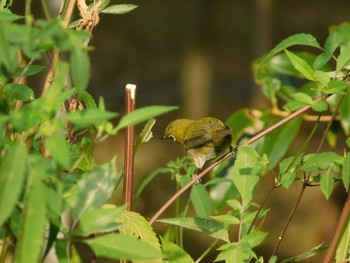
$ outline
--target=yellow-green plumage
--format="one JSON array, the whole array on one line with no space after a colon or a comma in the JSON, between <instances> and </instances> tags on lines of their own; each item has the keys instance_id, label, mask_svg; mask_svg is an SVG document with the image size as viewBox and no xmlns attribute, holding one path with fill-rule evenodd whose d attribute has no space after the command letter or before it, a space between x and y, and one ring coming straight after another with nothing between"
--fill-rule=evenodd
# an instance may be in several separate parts
<instances>
[{"instance_id":1,"label":"yellow-green plumage","mask_svg":"<svg viewBox=\"0 0 350 263\"><path fill-rule=\"evenodd\" d=\"M220 153L230 146L232 138L232 130L223 124L224 123L217 119L212 117L206 117L198 120L182 119L178 119L170 123L166 128L164 138L170 139L183 145L187 151L188 155L194 162L197 168L201 169L206 161L213 159Z\"/></svg>"}]
</instances>

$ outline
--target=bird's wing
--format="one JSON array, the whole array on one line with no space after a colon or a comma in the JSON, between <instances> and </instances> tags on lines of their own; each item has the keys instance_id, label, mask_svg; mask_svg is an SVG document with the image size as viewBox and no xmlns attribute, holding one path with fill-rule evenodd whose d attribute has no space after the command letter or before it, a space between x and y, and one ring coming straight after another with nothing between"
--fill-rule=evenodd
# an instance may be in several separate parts
<instances>
[{"instance_id":1,"label":"bird's wing","mask_svg":"<svg viewBox=\"0 0 350 263\"><path fill-rule=\"evenodd\" d=\"M232 136L233 133L231 129L225 126L225 127L222 128L218 130L213 130L211 133L211 139L215 142L213 143L217 143L224 140L226 136Z\"/></svg>"},{"instance_id":2,"label":"bird's wing","mask_svg":"<svg viewBox=\"0 0 350 263\"><path fill-rule=\"evenodd\" d=\"M226 126L223 122L216 118L210 117L205 117L198 120L202 123L207 123L209 128L208 129L208 134L209 134L211 138L210 139L215 143L219 143L226 139L225 138L225 137L233 134L232 130Z\"/></svg>"},{"instance_id":3,"label":"bird's wing","mask_svg":"<svg viewBox=\"0 0 350 263\"><path fill-rule=\"evenodd\" d=\"M186 149L190 149L198 147L211 140L211 137L209 132L210 130L210 126L206 123L196 121L187 128L185 133L184 144Z\"/></svg>"}]
</instances>

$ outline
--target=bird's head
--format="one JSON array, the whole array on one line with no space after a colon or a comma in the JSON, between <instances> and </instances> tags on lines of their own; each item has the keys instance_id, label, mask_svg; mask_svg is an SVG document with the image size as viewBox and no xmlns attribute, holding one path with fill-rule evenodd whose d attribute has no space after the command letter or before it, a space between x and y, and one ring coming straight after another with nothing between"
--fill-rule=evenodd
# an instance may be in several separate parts
<instances>
[{"instance_id":1,"label":"bird's head","mask_svg":"<svg viewBox=\"0 0 350 263\"><path fill-rule=\"evenodd\" d=\"M163 135L162 139L169 139L175 142L177 142L183 145L184 143L185 132L189 125L193 123L195 121L188 119L178 119L172 122L166 127L164 137Z\"/></svg>"}]
</instances>

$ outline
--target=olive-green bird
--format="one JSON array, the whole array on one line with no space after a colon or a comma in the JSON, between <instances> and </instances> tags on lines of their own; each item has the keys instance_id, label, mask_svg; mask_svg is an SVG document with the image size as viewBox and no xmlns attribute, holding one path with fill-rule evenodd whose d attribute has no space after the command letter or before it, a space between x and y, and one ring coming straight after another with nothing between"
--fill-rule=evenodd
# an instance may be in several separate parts
<instances>
[{"instance_id":1,"label":"olive-green bird","mask_svg":"<svg viewBox=\"0 0 350 263\"><path fill-rule=\"evenodd\" d=\"M169 139L175 142L177 142L184 146L189 156L193 161L198 170L204 166L205 162L214 158L219 154L231 146L232 135L233 133L231 129L226 126L223 122L218 119L211 117L205 117L197 120L185 119L178 119L172 122L166 127L165 134L161 139ZM192 178L198 183L199 181L195 173Z\"/></svg>"}]
</instances>

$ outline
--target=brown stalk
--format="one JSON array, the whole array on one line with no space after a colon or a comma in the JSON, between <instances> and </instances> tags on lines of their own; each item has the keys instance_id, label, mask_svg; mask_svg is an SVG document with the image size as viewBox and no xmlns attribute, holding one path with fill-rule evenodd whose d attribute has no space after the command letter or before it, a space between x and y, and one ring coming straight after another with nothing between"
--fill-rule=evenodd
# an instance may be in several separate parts
<instances>
[{"instance_id":1,"label":"brown stalk","mask_svg":"<svg viewBox=\"0 0 350 263\"><path fill-rule=\"evenodd\" d=\"M267 134L273 131L284 124L303 113L310 109L312 105L307 105L294 112L277 123L259 133L251 138L245 143L243 145L251 144L258 140ZM151 226L157 219L175 200L196 182L192 180L182 188L176 193L157 211L155 215L151 218L150 222ZM221 158L210 165L200 173L197 175L199 180L201 178L220 163L227 159L233 155L237 149L235 149L227 153ZM313 100L314 103L323 99L324 97L321 96ZM237 148L241 147L242 145L239 145Z\"/></svg>"},{"instance_id":2,"label":"brown stalk","mask_svg":"<svg viewBox=\"0 0 350 263\"><path fill-rule=\"evenodd\" d=\"M56 70L56 65L60 55L60 53L59 51L55 51L52 56L50 66L46 77L45 82L43 87L41 96L45 96L47 93L49 87L50 87L52 80L54 76L55 68ZM68 26L71 19L76 2L76 0L70 0L68 3L64 18L63 19L63 23L64 27L67 27Z\"/></svg>"},{"instance_id":3,"label":"brown stalk","mask_svg":"<svg viewBox=\"0 0 350 263\"><path fill-rule=\"evenodd\" d=\"M349 192L340 217L335 233L330 246L323 262L326 263L330 263L334 262L334 257L336 249L340 241L344 228L345 224L347 224L349 220L350 206L350 192Z\"/></svg>"},{"instance_id":4,"label":"brown stalk","mask_svg":"<svg viewBox=\"0 0 350 263\"><path fill-rule=\"evenodd\" d=\"M123 195L123 202L125 205L127 211L130 211L132 206L132 196L133 184L134 162L134 126L126 126L125 143L124 162ZM125 86L126 114L132 112L135 108L135 104L136 86L131 84Z\"/></svg>"}]
</instances>

